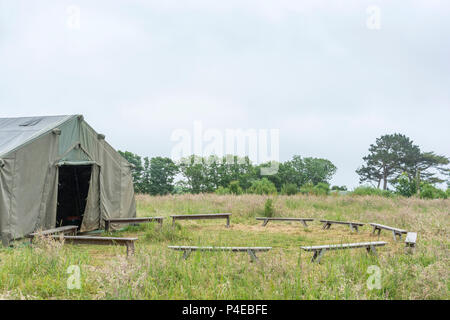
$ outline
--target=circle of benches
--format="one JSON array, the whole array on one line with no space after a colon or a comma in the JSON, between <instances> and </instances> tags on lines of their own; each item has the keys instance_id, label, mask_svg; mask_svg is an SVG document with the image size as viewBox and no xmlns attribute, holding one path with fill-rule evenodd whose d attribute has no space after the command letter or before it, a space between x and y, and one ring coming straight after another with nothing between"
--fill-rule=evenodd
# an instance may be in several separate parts
<instances>
[{"instance_id":1,"label":"circle of benches","mask_svg":"<svg viewBox=\"0 0 450 320\"><path fill-rule=\"evenodd\" d=\"M32 243L34 236L50 236L55 239L63 239L69 243L74 244L117 245L123 245L127 247L127 256L134 255L134 243L138 238L105 237L77 236L77 226L64 226L62 227L39 231L27 235ZM381 241L369 242L338 244L311 246L305 246L299 247L305 251L313 251L312 262L319 262L326 251L330 250L334 250L358 248L365 248L368 253L376 254L376 247L385 246L388 242ZM187 246L168 246L169 249L183 251L183 258L187 259L192 251L216 251L247 252L252 261L257 261L256 252L269 251L272 247L209 247ZM417 237L417 233L376 223L369 223L373 228L372 234L376 233L380 236L381 230L388 230L392 232L394 241L401 240L402 234L407 234L405 242L405 248L407 252L411 252L415 247ZM109 233L112 224L135 224L153 222L158 222L161 228L163 223L164 217L138 217L134 218L110 218L104 219L105 229ZM226 219L226 228L230 227L230 221L231 213L216 213L208 214L171 215L173 226L176 220L221 219ZM308 226L306 222L314 221L314 218L282 217L256 217L256 220L263 220L262 226L266 226L271 221L278 221L301 222L306 229ZM348 225L351 231L359 232L358 227L364 226L365 223L351 221L319 220L323 225L322 229L326 230L330 229L332 224ZM73 234L68 236L65 234Z\"/></svg>"}]
</instances>

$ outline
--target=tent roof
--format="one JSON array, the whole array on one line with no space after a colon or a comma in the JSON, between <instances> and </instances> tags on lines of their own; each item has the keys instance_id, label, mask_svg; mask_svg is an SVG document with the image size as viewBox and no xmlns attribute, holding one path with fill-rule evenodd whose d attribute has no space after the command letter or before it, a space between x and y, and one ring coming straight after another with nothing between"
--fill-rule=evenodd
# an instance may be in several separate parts
<instances>
[{"instance_id":1,"label":"tent roof","mask_svg":"<svg viewBox=\"0 0 450 320\"><path fill-rule=\"evenodd\" d=\"M30 117L8 118L0 118L0 156L4 155L13 151L25 144L48 132L53 129L72 118L79 115L63 115L61 116L52 116Z\"/></svg>"}]
</instances>

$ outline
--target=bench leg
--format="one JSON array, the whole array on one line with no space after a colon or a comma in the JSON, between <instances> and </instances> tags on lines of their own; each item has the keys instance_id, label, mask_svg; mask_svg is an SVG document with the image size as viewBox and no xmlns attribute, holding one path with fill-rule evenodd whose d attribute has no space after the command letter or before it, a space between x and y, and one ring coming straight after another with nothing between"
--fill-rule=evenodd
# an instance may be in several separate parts
<instances>
[{"instance_id":1,"label":"bench leg","mask_svg":"<svg viewBox=\"0 0 450 320\"><path fill-rule=\"evenodd\" d=\"M323 227L323 229L330 229L331 225L332 224L326 223L325 223Z\"/></svg>"},{"instance_id":2,"label":"bench leg","mask_svg":"<svg viewBox=\"0 0 450 320\"><path fill-rule=\"evenodd\" d=\"M191 252L191 250L185 250L183 254L183 259L185 259L185 260L190 256Z\"/></svg>"},{"instance_id":3,"label":"bench leg","mask_svg":"<svg viewBox=\"0 0 450 320\"><path fill-rule=\"evenodd\" d=\"M158 220L159 226L161 229L163 225L163 219L159 219L161 220Z\"/></svg>"},{"instance_id":4,"label":"bench leg","mask_svg":"<svg viewBox=\"0 0 450 320\"><path fill-rule=\"evenodd\" d=\"M394 231L392 231L393 235L394 241L397 241L397 237L398 235L399 237L398 241L399 240L401 240L401 235L403 234L399 233L398 233Z\"/></svg>"},{"instance_id":5,"label":"bench leg","mask_svg":"<svg viewBox=\"0 0 450 320\"><path fill-rule=\"evenodd\" d=\"M358 226L357 225L349 224L349 226L351 230L351 232L355 231L358 232Z\"/></svg>"},{"instance_id":6,"label":"bench leg","mask_svg":"<svg viewBox=\"0 0 450 320\"><path fill-rule=\"evenodd\" d=\"M110 228L110 222L109 221L105 221L105 231L108 232L109 232Z\"/></svg>"},{"instance_id":7,"label":"bench leg","mask_svg":"<svg viewBox=\"0 0 450 320\"><path fill-rule=\"evenodd\" d=\"M375 255L376 256L377 256L377 252L375 248L375 246L371 245L367 247L366 248L367 252Z\"/></svg>"},{"instance_id":8,"label":"bench leg","mask_svg":"<svg viewBox=\"0 0 450 320\"><path fill-rule=\"evenodd\" d=\"M314 253L313 258L312 256L311 262L315 262L320 263L320 261L325 251L325 249L320 249L322 250L315 250Z\"/></svg>"},{"instance_id":9,"label":"bench leg","mask_svg":"<svg viewBox=\"0 0 450 320\"><path fill-rule=\"evenodd\" d=\"M226 227L229 228L230 226L230 218L228 215L227 220L227 222Z\"/></svg>"},{"instance_id":10,"label":"bench leg","mask_svg":"<svg viewBox=\"0 0 450 320\"><path fill-rule=\"evenodd\" d=\"M172 222L172 227L176 226L175 225L175 220L177 219L173 218L171 219L173 219Z\"/></svg>"},{"instance_id":11,"label":"bench leg","mask_svg":"<svg viewBox=\"0 0 450 320\"><path fill-rule=\"evenodd\" d=\"M413 253L415 249L415 245L411 243L412 244L406 243L405 246L405 253L410 254L412 254Z\"/></svg>"},{"instance_id":12,"label":"bench leg","mask_svg":"<svg viewBox=\"0 0 450 320\"><path fill-rule=\"evenodd\" d=\"M301 221L304 226L304 227L308 227L307 223L305 222L307 221L302 220Z\"/></svg>"},{"instance_id":13,"label":"bench leg","mask_svg":"<svg viewBox=\"0 0 450 320\"><path fill-rule=\"evenodd\" d=\"M126 244L127 253L127 257L129 257L133 255L134 255L135 250L134 246L134 242L130 242Z\"/></svg>"},{"instance_id":14,"label":"bench leg","mask_svg":"<svg viewBox=\"0 0 450 320\"><path fill-rule=\"evenodd\" d=\"M262 225L262 226L266 226L268 224L269 220L264 220L263 224Z\"/></svg>"},{"instance_id":15,"label":"bench leg","mask_svg":"<svg viewBox=\"0 0 450 320\"><path fill-rule=\"evenodd\" d=\"M249 254L251 261L252 262L258 262L259 260L256 255L254 251L249 249L248 251L247 249L247 253Z\"/></svg>"}]
</instances>

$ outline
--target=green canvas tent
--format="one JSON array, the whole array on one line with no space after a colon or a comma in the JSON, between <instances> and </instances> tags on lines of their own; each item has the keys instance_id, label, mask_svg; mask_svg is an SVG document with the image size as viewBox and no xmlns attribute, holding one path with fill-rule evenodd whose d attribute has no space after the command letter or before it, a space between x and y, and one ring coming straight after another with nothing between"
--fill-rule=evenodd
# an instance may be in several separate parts
<instances>
[{"instance_id":1,"label":"green canvas tent","mask_svg":"<svg viewBox=\"0 0 450 320\"><path fill-rule=\"evenodd\" d=\"M105 141L105 136L97 133L86 123L81 115L10 118L0 118L0 232L3 244L7 245L11 241L39 229L45 229L66 225L78 225L81 231L90 231L104 227L103 218L136 217L136 210L130 164Z\"/></svg>"}]
</instances>

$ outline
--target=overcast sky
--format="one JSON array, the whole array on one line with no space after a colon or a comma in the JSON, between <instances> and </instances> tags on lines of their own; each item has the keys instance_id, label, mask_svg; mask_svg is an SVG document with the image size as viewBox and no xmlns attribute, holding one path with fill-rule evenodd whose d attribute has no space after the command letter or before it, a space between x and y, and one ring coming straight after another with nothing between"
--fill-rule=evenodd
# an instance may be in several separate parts
<instances>
[{"instance_id":1,"label":"overcast sky","mask_svg":"<svg viewBox=\"0 0 450 320\"><path fill-rule=\"evenodd\" d=\"M222 1L206 0L38 1L0 0L0 117L39 115L80 114L116 148L148 156L170 156L175 143L170 140L173 131L179 129L193 130L194 121L201 121L205 129L280 129L280 161L288 160L295 154L329 159L339 168L331 183L353 187L359 184L355 169L361 165L370 143L383 134L396 132L406 134L425 151L431 151L450 156L450 1L368 1L230 0ZM380 10L379 30L366 24L373 16L372 5Z\"/></svg>"}]
</instances>

